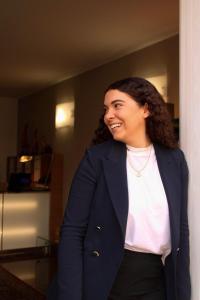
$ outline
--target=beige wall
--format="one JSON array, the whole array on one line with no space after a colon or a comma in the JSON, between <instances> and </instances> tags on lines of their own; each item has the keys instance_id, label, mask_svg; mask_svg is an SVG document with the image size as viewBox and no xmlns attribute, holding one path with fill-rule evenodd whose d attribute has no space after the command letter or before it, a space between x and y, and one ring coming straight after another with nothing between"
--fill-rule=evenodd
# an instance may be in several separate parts
<instances>
[{"instance_id":1,"label":"beige wall","mask_svg":"<svg viewBox=\"0 0 200 300\"><path fill-rule=\"evenodd\" d=\"M17 104L17 99L14 98L10 98L0 97L0 149L1 153L0 158L0 183L6 181L6 166L7 156L12 156L16 155L17 141L17 119L18 107L17 109L18 102Z\"/></svg>"},{"instance_id":2,"label":"beige wall","mask_svg":"<svg viewBox=\"0 0 200 300\"><path fill-rule=\"evenodd\" d=\"M20 100L19 103L19 134L21 132L25 122L29 123L31 128L38 128L41 135L45 136L48 142L54 146L55 151L59 152L64 154L65 163L64 168L64 198L66 201L66 197L73 173L85 149L90 142L93 135L94 130L97 126L99 117L103 110L103 93L108 84L115 80L130 76L154 77L162 74L166 72L168 77L168 90L169 102L174 102L176 116L178 116L178 100L179 96L178 87L178 79L179 75L178 70L179 53L178 44L179 36L175 36L166 40L138 51L120 59L102 66L56 85L42 92ZM60 103L65 101L75 101L75 125L74 130L63 128L56 131L54 128L54 118L55 104Z\"/></svg>"}]
</instances>

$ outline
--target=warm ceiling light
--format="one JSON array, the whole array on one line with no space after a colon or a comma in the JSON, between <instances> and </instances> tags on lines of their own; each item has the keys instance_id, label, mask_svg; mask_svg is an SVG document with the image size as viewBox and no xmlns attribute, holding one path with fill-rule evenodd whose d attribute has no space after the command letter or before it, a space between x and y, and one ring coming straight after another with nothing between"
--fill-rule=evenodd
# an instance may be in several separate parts
<instances>
[{"instance_id":1,"label":"warm ceiling light","mask_svg":"<svg viewBox=\"0 0 200 300\"><path fill-rule=\"evenodd\" d=\"M55 124L56 128L64 127L69 126L71 126L71 128L74 124L74 102L66 102L68 103L64 103L58 104L56 106L56 115Z\"/></svg>"}]
</instances>

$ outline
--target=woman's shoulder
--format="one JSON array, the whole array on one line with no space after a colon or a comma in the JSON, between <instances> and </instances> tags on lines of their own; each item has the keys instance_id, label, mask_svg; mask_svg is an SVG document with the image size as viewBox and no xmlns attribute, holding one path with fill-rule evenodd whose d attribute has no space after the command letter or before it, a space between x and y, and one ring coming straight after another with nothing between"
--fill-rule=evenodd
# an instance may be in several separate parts
<instances>
[{"instance_id":1,"label":"woman's shoulder","mask_svg":"<svg viewBox=\"0 0 200 300\"><path fill-rule=\"evenodd\" d=\"M97 156L106 156L110 151L113 147L119 147L121 143L116 141L112 139L111 139L109 140L108 140L99 144L94 145L88 148L87 151L92 154L90 155Z\"/></svg>"},{"instance_id":2,"label":"woman's shoulder","mask_svg":"<svg viewBox=\"0 0 200 300\"><path fill-rule=\"evenodd\" d=\"M155 149L156 148L159 148L165 155L170 157L177 161L177 162L182 163L180 162L185 161L185 155L183 151L179 146L179 144L177 147L173 148L169 148L165 146L158 144L154 144Z\"/></svg>"}]
</instances>

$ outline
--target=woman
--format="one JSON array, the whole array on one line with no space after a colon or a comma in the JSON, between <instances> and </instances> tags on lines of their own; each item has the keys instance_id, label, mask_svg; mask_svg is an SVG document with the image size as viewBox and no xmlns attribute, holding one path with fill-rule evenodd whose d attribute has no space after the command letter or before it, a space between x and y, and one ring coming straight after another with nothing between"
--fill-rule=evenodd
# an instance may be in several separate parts
<instances>
[{"instance_id":1,"label":"woman","mask_svg":"<svg viewBox=\"0 0 200 300\"><path fill-rule=\"evenodd\" d=\"M174 135L172 124L164 102L161 96L153 85L144 79L135 77L118 81L110 85L105 93L104 106L105 110L104 115L96 132L96 137L93 141L95 145L88 150L82 160L73 180L62 227L59 254L58 280L59 300L186 300L190 300L189 252L187 208L188 169L183 152L178 148Z\"/></svg>"}]
</instances>

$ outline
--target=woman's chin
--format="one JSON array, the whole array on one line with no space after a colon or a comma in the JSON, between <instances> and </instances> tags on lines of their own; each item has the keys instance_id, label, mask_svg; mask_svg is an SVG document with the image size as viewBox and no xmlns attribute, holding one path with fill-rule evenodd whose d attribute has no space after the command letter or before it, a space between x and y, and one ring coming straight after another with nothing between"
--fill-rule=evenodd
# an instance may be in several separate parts
<instances>
[{"instance_id":1,"label":"woman's chin","mask_svg":"<svg viewBox=\"0 0 200 300\"><path fill-rule=\"evenodd\" d=\"M113 139L117 141L124 142L124 138L118 134L113 134Z\"/></svg>"}]
</instances>

